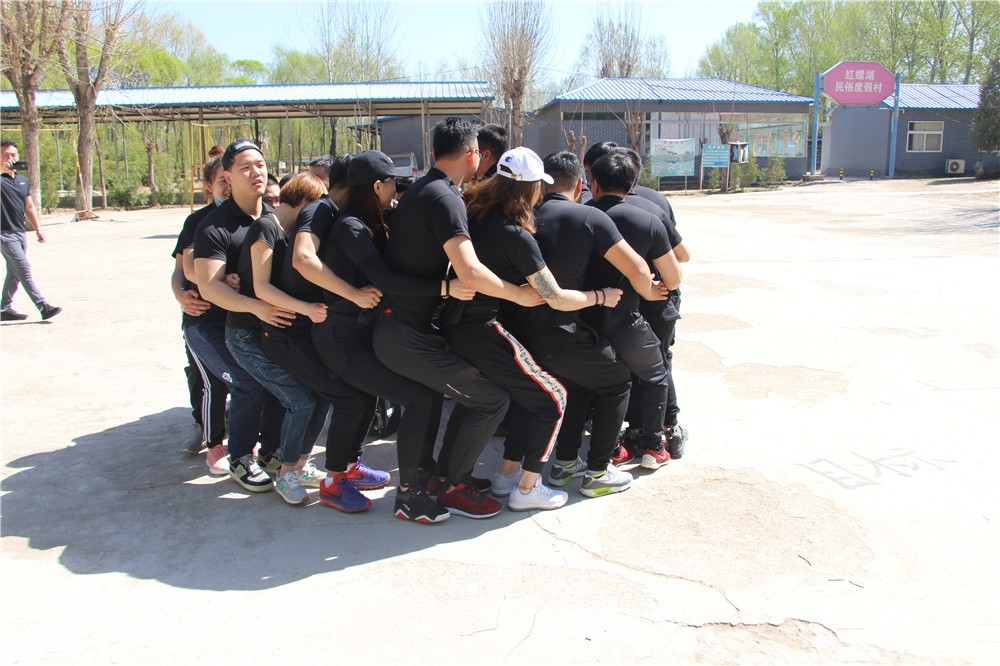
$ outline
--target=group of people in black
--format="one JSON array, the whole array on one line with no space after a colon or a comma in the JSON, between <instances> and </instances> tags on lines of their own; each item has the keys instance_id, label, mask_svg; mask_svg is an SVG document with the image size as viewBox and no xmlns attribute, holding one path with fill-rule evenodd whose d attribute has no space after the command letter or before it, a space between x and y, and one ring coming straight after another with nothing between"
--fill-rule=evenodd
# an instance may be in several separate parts
<instances>
[{"instance_id":1,"label":"group of people in black","mask_svg":"<svg viewBox=\"0 0 1000 666\"><path fill-rule=\"evenodd\" d=\"M275 181L258 146L249 140L236 141L205 165L203 177L209 204L187 218L174 249L173 291L182 308L195 429L184 448L195 454L207 446L206 464L213 475L228 475L249 492L275 490L290 505L309 501L308 487L318 488L318 502L346 512L364 511L372 503L361 491L387 486L391 475L362 463L363 448L379 398L399 407L396 517L424 523L439 523L454 514L481 519L499 514L503 497L511 510L558 509L569 499L563 488L578 478L583 496L595 497L627 490L633 476L619 467L638 458L640 467L655 469L682 455L687 432L678 424L669 353L679 306L680 264L689 258L664 196L637 185L641 162L637 154L608 142L592 146L582 163L572 152L556 152L543 159L525 147L508 148L505 130L448 117L432 129L434 167L399 194L392 161L378 150L331 158L326 174L315 169ZM501 465L491 479L472 476L478 459L503 422L506 430ZM309 453L327 424L324 470L311 462ZM454 401L439 451L436 447L444 398ZM579 455L587 428L591 438L585 461Z\"/></svg>"}]
</instances>

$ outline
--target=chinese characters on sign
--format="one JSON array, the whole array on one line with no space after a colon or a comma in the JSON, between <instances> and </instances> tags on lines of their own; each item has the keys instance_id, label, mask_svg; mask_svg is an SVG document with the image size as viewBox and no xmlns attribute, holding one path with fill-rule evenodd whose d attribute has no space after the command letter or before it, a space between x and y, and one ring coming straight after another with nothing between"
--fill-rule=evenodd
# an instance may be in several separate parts
<instances>
[{"instance_id":1,"label":"chinese characters on sign","mask_svg":"<svg viewBox=\"0 0 1000 666\"><path fill-rule=\"evenodd\" d=\"M866 106L877 105L886 97L894 92L895 78L892 72L876 62L842 62L824 73L824 93L840 105L859 105Z\"/></svg>"},{"instance_id":2,"label":"chinese characters on sign","mask_svg":"<svg viewBox=\"0 0 1000 666\"><path fill-rule=\"evenodd\" d=\"M651 139L651 175L656 177L677 176L693 176L695 172L694 168L695 162L695 138L674 140L670 139Z\"/></svg>"}]
</instances>

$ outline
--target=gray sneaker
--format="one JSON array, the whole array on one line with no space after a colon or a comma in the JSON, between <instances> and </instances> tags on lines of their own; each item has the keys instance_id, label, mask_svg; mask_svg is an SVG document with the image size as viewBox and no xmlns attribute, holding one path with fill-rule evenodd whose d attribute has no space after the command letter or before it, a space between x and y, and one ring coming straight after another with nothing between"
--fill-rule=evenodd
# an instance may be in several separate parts
<instances>
[{"instance_id":1,"label":"gray sneaker","mask_svg":"<svg viewBox=\"0 0 1000 666\"><path fill-rule=\"evenodd\" d=\"M620 469L609 463L604 472L599 476L593 476L590 470L586 470L580 492L587 497L597 497L627 490L633 480L632 475Z\"/></svg>"},{"instance_id":2,"label":"gray sneaker","mask_svg":"<svg viewBox=\"0 0 1000 666\"><path fill-rule=\"evenodd\" d=\"M567 466L560 465L558 461L551 467L549 474L549 482L551 486L562 487L568 484L574 479L584 476L587 470L586 464L578 457L573 463Z\"/></svg>"},{"instance_id":3,"label":"gray sneaker","mask_svg":"<svg viewBox=\"0 0 1000 666\"><path fill-rule=\"evenodd\" d=\"M297 470L290 470L278 475L275 481L275 490L285 502L295 505L301 504L308 501L309 496L299 480L299 474Z\"/></svg>"},{"instance_id":4,"label":"gray sneaker","mask_svg":"<svg viewBox=\"0 0 1000 666\"><path fill-rule=\"evenodd\" d=\"M251 453L230 462L229 476L245 489L251 492L266 492L273 489L273 483L266 473L259 466Z\"/></svg>"},{"instance_id":5,"label":"gray sneaker","mask_svg":"<svg viewBox=\"0 0 1000 666\"><path fill-rule=\"evenodd\" d=\"M182 444L182 450L187 453L194 454L198 454L204 447L205 443L203 435L203 427L197 423L193 423L190 427L188 434Z\"/></svg>"}]
</instances>

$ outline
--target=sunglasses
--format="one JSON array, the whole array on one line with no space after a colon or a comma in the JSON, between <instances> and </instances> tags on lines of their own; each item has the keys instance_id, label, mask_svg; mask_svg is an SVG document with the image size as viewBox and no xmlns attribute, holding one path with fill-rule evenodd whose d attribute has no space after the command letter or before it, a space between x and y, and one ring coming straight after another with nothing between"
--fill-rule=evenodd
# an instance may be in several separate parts
<instances>
[{"instance_id":1,"label":"sunglasses","mask_svg":"<svg viewBox=\"0 0 1000 666\"><path fill-rule=\"evenodd\" d=\"M264 196L262 199L264 203L272 205L279 203L280 199L278 196Z\"/></svg>"}]
</instances>

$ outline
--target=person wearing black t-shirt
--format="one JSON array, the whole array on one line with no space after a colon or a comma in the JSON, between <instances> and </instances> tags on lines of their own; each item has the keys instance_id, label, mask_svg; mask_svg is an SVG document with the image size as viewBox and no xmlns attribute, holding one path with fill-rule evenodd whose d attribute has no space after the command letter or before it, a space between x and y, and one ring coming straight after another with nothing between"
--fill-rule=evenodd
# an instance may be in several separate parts
<instances>
[{"instance_id":1,"label":"person wearing black t-shirt","mask_svg":"<svg viewBox=\"0 0 1000 666\"><path fill-rule=\"evenodd\" d=\"M273 489L273 483L254 458L253 449L259 438L262 452L268 453L279 449L280 430L284 412L279 403L248 373L236 362L226 344L226 316L228 312L250 313L270 325L287 325L294 313L242 295L226 283L226 275L237 271L241 247L250 226L265 210L261 200L267 181L266 163L259 149L253 142L243 139L229 144L222 159L225 176L231 188L231 197L201 221L194 235L194 263L195 275L201 296L218 307L218 314L185 328L185 339L209 372L226 382L231 396L229 415L229 439L230 477L250 492L263 492Z\"/></svg>"},{"instance_id":2,"label":"person wearing black t-shirt","mask_svg":"<svg viewBox=\"0 0 1000 666\"><path fill-rule=\"evenodd\" d=\"M438 493L438 502L454 513L480 519L498 514L503 507L472 485L471 472L506 410L510 399L505 392L452 350L431 324L442 300L436 292L425 295L384 295L372 338L376 355L390 369L452 397L457 402L446 429L445 440L454 444L454 450L440 454L448 461L447 486ZM473 175L480 162L475 128L459 118L449 118L436 125L431 133L436 166L411 186L393 214L384 262L390 271L419 280L446 280L449 261L461 282L479 293L519 301L528 306L542 302L532 287L519 287L500 279L478 260L468 233L466 210L458 186Z\"/></svg>"},{"instance_id":3,"label":"person wearing black t-shirt","mask_svg":"<svg viewBox=\"0 0 1000 666\"><path fill-rule=\"evenodd\" d=\"M280 451L269 455L263 451L258 456L258 462L266 472L274 471L276 492L289 504L300 504L309 500L301 477L319 483L321 474L308 463L310 449L322 429L329 407L323 400L318 406L314 394L282 366L271 359L263 350L262 339L266 333L256 317L231 311L227 319L226 344L239 364L284 406ZM238 266L241 296L260 300L293 313L295 319L302 316L315 323L326 318L326 304L306 302L288 297L273 284L280 274L271 266L281 266L288 251L288 232L294 223L298 210L286 211L287 206L279 206L279 211L266 212L250 226L241 248ZM285 188L317 200L327 190L320 180L310 174L301 174L299 179Z\"/></svg>"},{"instance_id":4,"label":"person wearing black t-shirt","mask_svg":"<svg viewBox=\"0 0 1000 666\"><path fill-rule=\"evenodd\" d=\"M195 425L183 446L185 452L197 454L206 443L209 450L206 461L212 475L227 475L229 470L223 443L226 435L225 422L225 410L228 391L225 383L204 369L189 347L185 344L188 365L185 369ZM172 291L182 310L182 330L210 311L213 305L200 297L193 272L193 237L198 224L229 197L229 186L225 179L220 158L212 158L203 168L203 183L209 203L186 218L173 251L175 266L171 278ZM185 260L189 265L189 276L185 274Z\"/></svg>"},{"instance_id":5,"label":"person wearing black t-shirt","mask_svg":"<svg viewBox=\"0 0 1000 666\"><path fill-rule=\"evenodd\" d=\"M559 311L547 306L530 309L521 308L504 303L501 307L501 319L548 370L565 382L570 394L556 449L556 458L548 477L549 484L561 487L588 473L592 476L607 468L620 431L629 395L629 369L616 358L608 342L576 313ZM537 229L534 237L555 280L566 289L583 289L589 265L608 261L624 275L635 292L648 299L664 299L667 291L655 282L645 263L624 240L612 221L600 210L576 204L582 184L582 168L577 157L568 151L548 155L544 161L544 170L553 180L535 214ZM588 494L604 494L627 488L630 476L613 473L608 480L620 476L622 483L587 484ZM592 409L593 423L587 463L578 458L586 419Z\"/></svg>"},{"instance_id":6,"label":"person wearing black t-shirt","mask_svg":"<svg viewBox=\"0 0 1000 666\"><path fill-rule=\"evenodd\" d=\"M317 350L332 374L364 392L369 397L359 411L335 410L329 426L331 434L335 431L350 451L352 444L359 446L374 415L377 396L403 406L397 437L399 485L393 511L397 517L423 523L441 522L449 517L449 512L432 498L420 482L419 468L430 469L434 466L433 452L441 416L442 399L439 393L421 383L400 375L386 367L375 355L372 344L373 316L353 302L329 291L324 291L329 313L326 321L313 327L313 340ZM387 269L381 255L388 237L384 214L391 209L396 193L392 161L380 151L367 151L353 156L348 169L350 188L344 209L335 219L328 237L323 242L324 262L336 275L355 287L373 284L386 296L441 296L450 291L453 296L471 298L473 293L455 279L448 284L439 279L420 280L396 274ZM334 482L349 478L352 470L335 477Z\"/></svg>"},{"instance_id":7,"label":"person wearing black t-shirt","mask_svg":"<svg viewBox=\"0 0 1000 666\"><path fill-rule=\"evenodd\" d=\"M566 406L567 392L562 383L539 365L529 350L498 319L503 306L498 298L480 294L452 318L457 320L444 328L444 334L452 348L507 391L511 398L511 425L505 442L502 466L494 478L493 493L499 496L509 496L508 506L513 510L554 509L563 506L569 497L565 492L548 488L541 482L540 473L555 447ZM470 212L469 231L482 262L503 279L518 284L526 282L534 287L552 310L570 312L593 306L614 307L623 292L613 286L586 292L561 287L551 273L532 234L535 229L533 209L540 199L542 182L552 183L552 178L545 173L541 159L528 148L518 147L502 154L495 177L470 190L468 206ZM632 478L605 462L600 468L588 470L581 493L592 496L626 489Z\"/></svg>"},{"instance_id":8,"label":"person wearing black t-shirt","mask_svg":"<svg viewBox=\"0 0 1000 666\"><path fill-rule=\"evenodd\" d=\"M632 400L637 400L640 413L639 433L636 439L642 453L641 466L654 470L669 461L669 455L662 442L663 415L668 383L659 341L639 311L640 297L626 286L625 294L618 306L601 320L593 319L612 343L616 351L639 381L638 392L633 393ZM651 270L656 270L666 288L675 289L681 282L680 266L671 250L665 228L657 216L623 202L634 183L637 174L635 166L628 154L613 151L594 162L591 171L594 206L608 214L631 247L646 260ZM590 278L600 284L621 274L610 265L598 265Z\"/></svg>"},{"instance_id":9,"label":"person wearing black t-shirt","mask_svg":"<svg viewBox=\"0 0 1000 666\"><path fill-rule=\"evenodd\" d=\"M5 261L7 272L2 291L2 304L0 308L0 321L24 321L28 316L14 310L11 306L18 286L23 285L33 303L39 310L43 320L48 320L61 312L61 308L48 304L34 283L26 254L26 219L34 230L39 243L44 243L46 239L40 224L39 217L30 194L28 181L16 172L14 166L18 161L19 156L16 144L11 141L3 141L2 146L0 182L0 220L2 243L2 255Z\"/></svg>"}]
</instances>

